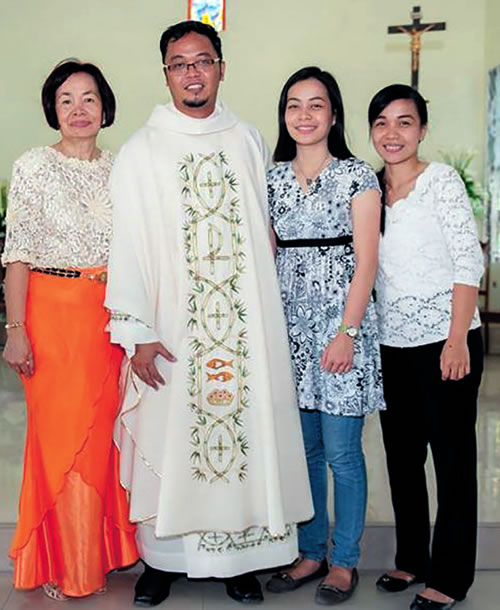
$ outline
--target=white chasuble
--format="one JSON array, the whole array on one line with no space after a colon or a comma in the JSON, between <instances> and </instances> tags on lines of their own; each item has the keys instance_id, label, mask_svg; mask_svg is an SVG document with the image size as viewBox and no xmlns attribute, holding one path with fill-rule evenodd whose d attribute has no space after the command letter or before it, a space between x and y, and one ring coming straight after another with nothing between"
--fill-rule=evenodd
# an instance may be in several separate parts
<instances>
[{"instance_id":1,"label":"white chasuble","mask_svg":"<svg viewBox=\"0 0 500 610\"><path fill-rule=\"evenodd\" d=\"M296 523L310 519L313 512L283 314L270 244L266 188L266 148L259 133L220 105L208 119L191 119L170 105L156 108L148 122L121 148L112 175L114 225L106 306L114 312L110 326L113 341L124 345L158 340L178 358L173 364L157 356L156 363L167 383L156 392L126 370L123 405L117 422L115 438L121 450L121 479L130 493L130 519L140 524L138 540L146 562L161 569L186 572L192 577L227 576L291 562L297 556Z\"/></svg>"}]
</instances>

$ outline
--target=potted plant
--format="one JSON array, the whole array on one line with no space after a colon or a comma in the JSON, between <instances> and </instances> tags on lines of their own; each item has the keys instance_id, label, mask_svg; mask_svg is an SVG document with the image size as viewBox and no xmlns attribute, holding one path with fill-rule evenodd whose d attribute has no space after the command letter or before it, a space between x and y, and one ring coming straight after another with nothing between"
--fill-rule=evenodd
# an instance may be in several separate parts
<instances>
[{"instance_id":1,"label":"potted plant","mask_svg":"<svg viewBox=\"0 0 500 610\"><path fill-rule=\"evenodd\" d=\"M480 185L476 180L470 169L470 165L475 156L474 152L466 151L458 151L456 152L447 153L441 152L440 154L444 161L455 169L463 180L468 197L471 203L473 213L476 218L482 218L484 215L484 194Z\"/></svg>"}]
</instances>

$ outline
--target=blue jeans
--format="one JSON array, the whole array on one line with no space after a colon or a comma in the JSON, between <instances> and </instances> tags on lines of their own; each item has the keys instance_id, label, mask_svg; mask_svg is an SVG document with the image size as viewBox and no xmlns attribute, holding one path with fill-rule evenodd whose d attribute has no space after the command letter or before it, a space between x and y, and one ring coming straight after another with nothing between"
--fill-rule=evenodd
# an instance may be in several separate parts
<instances>
[{"instance_id":1,"label":"blue jeans","mask_svg":"<svg viewBox=\"0 0 500 610\"><path fill-rule=\"evenodd\" d=\"M332 536L333 550L330 559L331 564L353 569L357 564L360 556L360 541L364 527L367 497L367 486L365 462L362 446L363 417L356 417L331 415L318 411L300 411L300 415L315 514L312 520L299 526L299 549L302 557L318 561L324 560L328 552L329 522L327 506L327 464L331 467L334 479L334 512L335 522Z\"/></svg>"}]
</instances>

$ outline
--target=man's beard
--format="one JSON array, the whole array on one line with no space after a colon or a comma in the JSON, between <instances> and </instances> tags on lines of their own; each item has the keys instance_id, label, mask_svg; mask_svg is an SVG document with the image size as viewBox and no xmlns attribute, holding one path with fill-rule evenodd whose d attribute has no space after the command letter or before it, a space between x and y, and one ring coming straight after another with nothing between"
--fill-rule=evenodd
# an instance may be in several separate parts
<instances>
[{"instance_id":1,"label":"man's beard","mask_svg":"<svg viewBox=\"0 0 500 610\"><path fill-rule=\"evenodd\" d=\"M206 99L184 99L183 102L184 105L190 108L199 108L204 106L208 102L208 98L204 98Z\"/></svg>"}]
</instances>

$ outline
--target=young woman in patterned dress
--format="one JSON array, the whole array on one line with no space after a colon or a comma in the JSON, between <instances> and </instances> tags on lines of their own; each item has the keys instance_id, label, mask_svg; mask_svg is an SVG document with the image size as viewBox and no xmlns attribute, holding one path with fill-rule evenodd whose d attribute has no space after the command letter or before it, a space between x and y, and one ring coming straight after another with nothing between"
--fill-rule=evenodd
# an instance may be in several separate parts
<instances>
[{"instance_id":1,"label":"young woman in patterned dress","mask_svg":"<svg viewBox=\"0 0 500 610\"><path fill-rule=\"evenodd\" d=\"M371 295L377 265L380 213L379 186L373 170L365 163L353 157L345 142L343 104L338 86L332 75L315 67L302 69L290 77L282 90L279 106L279 139L273 156L277 164L268 174L270 215L277 245L276 262L287 323L315 512L315 518L299 528L299 549L302 557L292 568L274 575L267 585L269 591L279 593L292 590L311 580L322 577L316 593L316 602L328 605L344 601L352 595L358 581L357 567L366 509L366 474L362 443L364 415L384 407L375 311ZM335 525L332 538L333 550L328 560L327 465L333 471Z\"/></svg>"},{"instance_id":2,"label":"young woman in patterned dress","mask_svg":"<svg viewBox=\"0 0 500 610\"><path fill-rule=\"evenodd\" d=\"M422 161L417 150L427 131L427 104L418 92L406 85L391 85L378 92L370 103L369 120L373 145L385 164L380 177L384 198L385 217L376 287L383 374L387 411L380 414L396 524L396 570L384 574L377 582L378 589L388 592L403 591L413 583L425 582L425 589L412 601L411 608L446 610L464 598L474 579L477 519L476 447L475 427L478 391L483 367L482 343L479 316L476 303L483 262L471 208L462 180L453 168L441 163ZM428 497L424 467L429 446L432 452L437 484L438 507L431 551Z\"/></svg>"}]
</instances>

